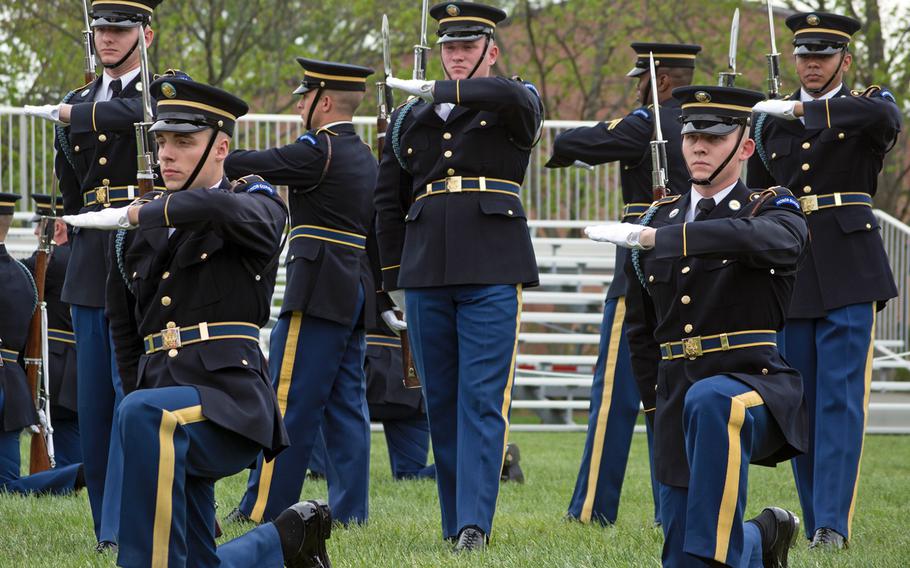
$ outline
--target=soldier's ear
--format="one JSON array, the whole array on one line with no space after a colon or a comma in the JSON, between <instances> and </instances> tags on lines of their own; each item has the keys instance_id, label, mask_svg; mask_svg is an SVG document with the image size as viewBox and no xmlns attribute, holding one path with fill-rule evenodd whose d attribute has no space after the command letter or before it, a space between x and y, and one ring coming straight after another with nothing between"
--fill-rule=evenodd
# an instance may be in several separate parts
<instances>
[{"instance_id":1,"label":"soldier's ear","mask_svg":"<svg viewBox=\"0 0 910 568\"><path fill-rule=\"evenodd\" d=\"M497 43L491 41L491 45L489 49L487 54L488 60L491 66L496 64L498 57L500 53Z\"/></svg>"},{"instance_id":2,"label":"soldier's ear","mask_svg":"<svg viewBox=\"0 0 910 568\"><path fill-rule=\"evenodd\" d=\"M841 66L841 71L845 72L849 71L853 60L853 56L851 52L847 51L844 58L843 62Z\"/></svg>"}]
</instances>

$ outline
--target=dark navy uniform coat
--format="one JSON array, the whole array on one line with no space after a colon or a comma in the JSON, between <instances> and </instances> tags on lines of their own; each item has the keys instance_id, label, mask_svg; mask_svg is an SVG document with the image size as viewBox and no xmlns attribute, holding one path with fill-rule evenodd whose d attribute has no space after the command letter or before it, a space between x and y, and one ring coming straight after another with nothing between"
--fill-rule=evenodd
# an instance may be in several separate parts
<instances>
[{"instance_id":1,"label":"dark navy uniform coat","mask_svg":"<svg viewBox=\"0 0 910 568\"><path fill-rule=\"evenodd\" d=\"M797 197L826 195L838 192L858 192L874 196L885 155L892 145L901 127L901 115L898 107L886 92L873 90L866 96L857 96L844 89L831 99L804 103L805 123L766 116L758 134L770 171L757 153L749 160L748 181L752 187L787 186ZM881 310L887 300L897 296L897 291L879 231L879 224L870 207L863 205L850 205L823 209L806 214L811 236L809 254L798 275L789 314L793 318L814 318L824 316L829 310L856 303L877 302ZM798 90L789 100L800 100Z\"/></svg>"},{"instance_id":2,"label":"dark navy uniform coat","mask_svg":"<svg viewBox=\"0 0 910 568\"><path fill-rule=\"evenodd\" d=\"M653 201L651 148L650 143L654 136L653 104L635 110L623 118L599 123L595 126L570 129L558 135L554 142L553 154L546 167L562 167L571 165L577 160L593 165L616 161L621 163L620 180L624 204L649 204ZM669 190L671 194L683 194L689 191L689 175L681 150L680 101L672 98L660 104L661 129L665 140L668 165ZM625 296L627 284L623 267L628 262L629 254L627 249L616 247L616 271L606 297L613 298ZM642 212L639 206L637 214L624 215L622 221L635 222Z\"/></svg>"},{"instance_id":3,"label":"dark navy uniform coat","mask_svg":"<svg viewBox=\"0 0 910 568\"><path fill-rule=\"evenodd\" d=\"M807 448L801 378L773 346L759 346L705 354L694 359L660 360L660 344L691 337L750 330L779 330L783 328L797 269L807 241L806 223L797 203L787 190L780 188L763 199L751 202L753 193L740 181L726 198L713 209L707 220L683 223L691 194L662 200L649 225L657 229L656 248L641 253L641 266L647 289L642 287L634 270L629 270L627 325L633 368L646 408L655 408L655 459L657 480L672 486L687 487L689 472L683 429L683 410L686 392L698 380L724 374L746 383L760 394L786 439L786 445L770 456L755 456L755 462L769 465L787 459Z\"/></svg>"},{"instance_id":4,"label":"dark navy uniform coat","mask_svg":"<svg viewBox=\"0 0 910 568\"><path fill-rule=\"evenodd\" d=\"M266 324L277 271L277 257L287 216L280 199L265 192L232 192L225 181L220 188L191 190L164 194L141 208L139 228L128 233L122 272L115 257L107 288L108 296L107 316L110 320L117 360L125 391L171 386L194 386L199 392L205 417L222 427L259 443L270 456L289 444L258 342L245 339L218 339L184 346L172 354L165 350L146 355L142 337L162 331L170 321L184 328L203 322L244 322L262 326ZM170 238L168 228L176 228Z\"/></svg>"},{"instance_id":5,"label":"dark navy uniform coat","mask_svg":"<svg viewBox=\"0 0 910 568\"><path fill-rule=\"evenodd\" d=\"M36 293L33 282L29 277L25 268L10 256L4 245L0 245L0 348L20 353L20 362L26 344L31 317L36 306ZM0 387L4 397L2 430L7 432L19 430L38 422L34 401L28 387L25 372L19 363L3 360L0 366Z\"/></svg>"},{"instance_id":6,"label":"dark navy uniform coat","mask_svg":"<svg viewBox=\"0 0 910 568\"><path fill-rule=\"evenodd\" d=\"M94 102L97 90L102 86L102 77L76 90L64 100L73 105L70 125L64 129L57 129L55 168L59 181L66 214L100 210L103 206L99 204L83 208L83 193L104 185L115 187L137 184L137 154L134 124L142 120L140 81L138 76L122 88L119 97L103 102ZM77 228L72 231L78 235L72 242L73 270L69 271L62 298L65 302L91 307L104 307L105 281L109 268L107 250L109 233L105 231ZM116 206L127 205L127 201L112 204Z\"/></svg>"},{"instance_id":7,"label":"dark navy uniform coat","mask_svg":"<svg viewBox=\"0 0 910 568\"><path fill-rule=\"evenodd\" d=\"M418 199L428 183L455 176L508 180L520 185L524 180L531 148L535 143L541 122L542 108L540 100L533 87L518 80L497 77L435 81L434 102L456 104L445 122L438 116L433 105L420 100L404 118L400 130L400 150L407 169L402 168L393 151L394 126L404 107L397 109L390 118L376 189L377 232L384 290L452 285L538 284L538 274L524 209L517 195L492 192L445 193Z\"/></svg>"},{"instance_id":8,"label":"dark navy uniform coat","mask_svg":"<svg viewBox=\"0 0 910 568\"><path fill-rule=\"evenodd\" d=\"M73 413L77 413L76 352L73 337L73 330L69 306L60 299L70 257L70 244L66 244L54 247L48 263L45 281L45 300L47 304L48 326L52 338L59 336L61 340L49 340L50 388L50 401L53 406L63 408ZM34 275L37 253L23 262Z\"/></svg>"},{"instance_id":9,"label":"dark navy uniform coat","mask_svg":"<svg viewBox=\"0 0 910 568\"><path fill-rule=\"evenodd\" d=\"M376 181L377 164L370 148L357 136L353 123L345 122L304 134L294 144L262 151L237 150L231 153L226 162L226 174L233 179L254 172L273 184L289 186L289 204L292 226L322 227L367 238L373 216L372 196ZM323 238L296 237L292 232L287 257L287 285L282 306L282 313L294 311L348 325L360 319L360 311L355 311L359 285L363 285L365 292L371 289L368 279L369 266L364 245L355 247L332 242L333 234L322 232Z\"/></svg>"}]
</instances>

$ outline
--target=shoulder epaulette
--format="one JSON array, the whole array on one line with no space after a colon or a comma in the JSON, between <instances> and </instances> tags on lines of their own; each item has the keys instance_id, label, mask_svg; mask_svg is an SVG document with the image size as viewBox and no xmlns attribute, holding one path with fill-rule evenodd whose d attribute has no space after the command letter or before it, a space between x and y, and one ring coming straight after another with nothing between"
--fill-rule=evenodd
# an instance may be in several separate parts
<instances>
[{"instance_id":1,"label":"shoulder epaulette","mask_svg":"<svg viewBox=\"0 0 910 568\"><path fill-rule=\"evenodd\" d=\"M95 81L93 80L94 81L89 81L89 82L81 86L73 90L75 91L79 91L86 88L87 87L91 86Z\"/></svg>"},{"instance_id":2,"label":"shoulder epaulette","mask_svg":"<svg viewBox=\"0 0 910 568\"><path fill-rule=\"evenodd\" d=\"M676 195L671 195L658 200L654 201L651 206L654 207L659 207L667 204L672 203L681 198L682 197L681 193Z\"/></svg>"},{"instance_id":3,"label":"shoulder epaulette","mask_svg":"<svg viewBox=\"0 0 910 568\"><path fill-rule=\"evenodd\" d=\"M324 132L333 136L337 136L338 134L332 131L331 129L323 127L324 128L319 128L316 132L317 136L320 133Z\"/></svg>"}]
</instances>

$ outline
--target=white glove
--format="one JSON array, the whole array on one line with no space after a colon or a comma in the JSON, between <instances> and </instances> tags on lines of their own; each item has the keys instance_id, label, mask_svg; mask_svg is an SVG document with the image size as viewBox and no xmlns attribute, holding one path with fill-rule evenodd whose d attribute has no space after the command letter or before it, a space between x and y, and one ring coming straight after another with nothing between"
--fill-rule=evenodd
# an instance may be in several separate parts
<instances>
[{"instance_id":1,"label":"white glove","mask_svg":"<svg viewBox=\"0 0 910 568\"><path fill-rule=\"evenodd\" d=\"M386 79L386 83L390 88L397 89L422 98L431 104L434 100L434 93L435 81L415 80L407 80L399 79L390 76Z\"/></svg>"},{"instance_id":2,"label":"white glove","mask_svg":"<svg viewBox=\"0 0 910 568\"><path fill-rule=\"evenodd\" d=\"M398 318L394 310L386 310L381 313L381 316L384 322L396 333L407 329L407 324L405 321Z\"/></svg>"},{"instance_id":3,"label":"white glove","mask_svg":"<svg viewBox=\"0 0 910 568\"><path fill-rule=\"evenodd\" d=\"M62 125L68 124L59 119L60 104L55 105L39 105L41 106L27 105L24 107L26 115L40 118Z\"/></svg>"},{"instance_id":4,"label":"white glove","mask_svg":"<svg viewBox=\"0 0 910 568\"><path fill-rule=\"evenodd\" d=\"M794 113L795 108L798 101L776 100L765 100L754 105L752 110L756 113L764 113L787 120L795 120L799 118Z\"/></svg>"},{"instance_id":5,"label":"white glove","mask_svg":"<svg viewBox=\"0 0 910 568\"><path fill-rule=\"evenodd\" d=\"M63 221L72 226L85 228L110 230L123 229L134 229L139 225L133 225L129 222L128 213L130 206L118 208L108 208L93 212L89 212L76 215L65 215L62 217Z\"/></svg>"},{"instance_id":6,"label":"white glove","mask_svg":"<svg viewBox=\"0 0 910 568\"><path fill-rule=\"evenodd\" d=\"M629 249L641 249L645 248L640 244L639 239L640 234L646 227L642 225L630 223L612 223L603 225L589 226L584 229L585 234L589 239L600 242L609 242L621 247Z\"/></svg>"}]
</instances>

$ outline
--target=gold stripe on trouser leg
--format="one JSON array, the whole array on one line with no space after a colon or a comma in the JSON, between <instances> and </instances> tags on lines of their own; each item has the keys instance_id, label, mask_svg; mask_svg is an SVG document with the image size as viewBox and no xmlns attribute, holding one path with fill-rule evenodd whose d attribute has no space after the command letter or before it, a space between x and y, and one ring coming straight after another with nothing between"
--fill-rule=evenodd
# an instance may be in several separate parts
<instances>
[{"instance_id":1,"label":"gold stripe on trouser leg","mask_svg":"<svg viewBox=\"0 0 910 568\"><path fill-rule=\"evenodd\" d=\"M517 307L515 323L515 336L507 383L503 392L503 401L501 409L501 414L505 423L502 455L501 464L499 469L501 473L505 461L506 447L509 434L509 411L511 403L511 397L512 389L516 367L516 360L518 348L520 324L523 303L522 288L522 284L516 285L517 303Z\"/></svg>"},{"instance_id":2,"label":"gold stripe on trouser leg","mask_svg":"<svg viewBox=\"0 0 910 568\"><path fill-rule=\"evenodd\" d=\"M624 297L618 297L611 328L611 335L607 350L604 372L604 383L592 447L592 452L589 467L587 488L579 520L583 522L590 522L596 493L604 442L612 399L620 343L625 313L625 306Z\"/></svg>"},{"instance_id":3,"label":"gold stripe on trouser leg","mask_svg":"<svg viewBox=\"0 0 910 568\"><path fill-rule=\"evenodd\" d=\"M863 410L864 414L863 435L852 497L848 517L848 521L847 525L848 535L844 535L845 539L849 540L849 533L852 532L852 522L855 510L862 459L864 448L865 431L868 423L868 414L870 399L872 371L874 344L876 316L876 306L874 302L872 304L873 315L869 343L865 365Z\"/></svg>"},{"instance_id":4,"label":"gold stripe on trouser leg","mask_svg":"<svg viewBox=\"0 0 910 568\"><path fill-rule=\"evenodd\" d=\"M716 545L714 560L722 563L726 563L732 526L737 504L740 481L741 455L741 443L740 436L747 409L764 404L760 395L755 391L749 391L732 398L727 430L728 436L728 451L726 473L716 532Z\"/></svg>"},{"instance_id":5,"label":"gold stripe on trouser leg","mask_svg":"<svg viewBox=\"0 0 910 568\"><path fill-rule=\"evenodd\" d=\"M279 382L276 395L281 416L284 417L287 407L289 390L292 382L293 370L296 358L296 351L302 320L302 312L294 311L292 315L284 348L279 377ZM275 459L269 461L263 460L260 473L257 498L250 515L251 519L261 523L267 502L274 470Z\"/></svg>"},{"instance_id":6,"label":"gold stripe on trouser leg","mask_svg":"<svg viewBox=\"0 0 910 568\"><path fill-rule=\"evenodd\" d=\"M173 508L172 497L175 467L174 433L177 425L184 425L204 421L201 404L172 411L163 410L159 430L159 457L155 515L153 527L152 568L167 568L168 564L169 546Z\"/></svg>"}]
</instances>

